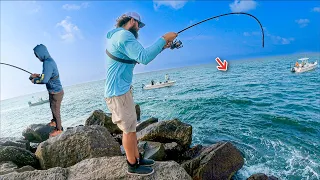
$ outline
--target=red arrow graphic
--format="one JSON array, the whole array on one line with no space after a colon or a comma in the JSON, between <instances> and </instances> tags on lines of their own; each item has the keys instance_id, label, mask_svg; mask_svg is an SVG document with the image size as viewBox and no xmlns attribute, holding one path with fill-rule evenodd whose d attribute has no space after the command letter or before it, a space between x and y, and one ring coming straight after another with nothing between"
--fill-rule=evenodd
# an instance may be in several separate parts
<instances>
[{"instance_id":1,"label":"red arrow graphic","mask_svg":"<svg viewBox=\"0 0 320 180\"><path fill-rule=\"evenodd\" d=\"M217 65L217 69L219 70L226 71L227 69L228 63L225 59L223 63L222 62L218 56L216 59L216 60L219 65L218 67Z\"/></svg>"}]
</instances>

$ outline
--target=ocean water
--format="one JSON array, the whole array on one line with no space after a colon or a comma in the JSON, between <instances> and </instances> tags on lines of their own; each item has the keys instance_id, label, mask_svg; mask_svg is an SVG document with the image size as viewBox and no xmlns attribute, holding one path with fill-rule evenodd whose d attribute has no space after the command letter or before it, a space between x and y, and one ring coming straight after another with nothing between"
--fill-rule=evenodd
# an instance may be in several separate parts
<instances>
[{"instance_id":1,"label":"ocean water","mask_svg":"<svg viewBox=\"0 0 320 180\"><path fill-rule=\"evenodd\" d=\"M160 120L166 120L177 118L193 126L193 144L209 145L221 141L231 141L243 153L245 160L244 166L236 175L236 179L244 179L255 173L264 173L268 175L273 175L282 179L320 179L320 79L320 68L315 70L299 74L290 73L289 65L294 63L299 56L292 55L248 60L230 61L227 73L216 70L216 63L160 71L140 74L136 74L133 81L135 102L140 105L142 121L150 117L156 117ZM99 109L109 113L103 98L104 88L104 80L66 87L61 111L63 127L74 126L83 124L93 111ZM42 97L47 99L47 93L43 92L1 101L1 137L9 136L20 137L23 130L29 125L35 123L46 123L52 118L48 103L39 106L29 107L27 102ZM162 82L166 73L177 82L173 87L149 90L143 90L141 85L150 83L151 79ZM319 54L310 56L310 61L319 60Z\"/></svg>"}]
</instances>

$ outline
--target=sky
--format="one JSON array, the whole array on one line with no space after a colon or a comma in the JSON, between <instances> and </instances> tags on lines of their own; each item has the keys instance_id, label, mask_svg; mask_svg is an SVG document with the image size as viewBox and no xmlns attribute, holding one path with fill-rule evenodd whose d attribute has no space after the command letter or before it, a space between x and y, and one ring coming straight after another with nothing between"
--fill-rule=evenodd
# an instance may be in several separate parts
<instances>
[{"instance_id":1,"label":"sky","mask_svg":"<svg viewBox=\"0 0 320 180\"><path fill-rule=\"evenodd\" d=\"M262 35L259 24L251 17L244 15L233 15L224 17L206 22L182 32L177 38L183 42L184 48L172 50L168 49L157 56L152 62L147 65L138 64L135 68L134 73L138 73L166 69L210 63L215 63L215 57L225 60L232 60L259 57L311 52L320 52L320 4L316 1L257 1L253 0L195 1L178 1L78 1L1 1L1 62L11 64L25 69L34 73L42 73L42 63L33 55L33 48L38 44L43 44L47 46L49 52L58 65L60 76L63 86L69 86L86 82L105 79L106 65L105 60L106 34L115 27L116 19L126 12L131 11L138 12L146 26L139 30L139 41L145 48L153 44L159 38L167 32L177 32L193 24L216 15L232 12L244 12L252 14L259 19L263 26L265 34L265 47L262 49ZM1 65L1 100L41 91L46 91L45 85L34 85L28 80L29 74L11 67Z\"/></svg>"}]
</instances>

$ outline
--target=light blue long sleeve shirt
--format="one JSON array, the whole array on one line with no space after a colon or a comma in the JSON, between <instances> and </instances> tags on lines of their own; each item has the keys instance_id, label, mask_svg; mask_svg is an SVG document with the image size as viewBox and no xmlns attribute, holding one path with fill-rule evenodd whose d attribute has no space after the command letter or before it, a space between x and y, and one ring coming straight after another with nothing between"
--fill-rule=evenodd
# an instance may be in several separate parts
<instances>
[{"instance_id":1,"label":"light blue long sleeve shirt","mask_svg":"<svg viewBox=\"0 0 320 180\"><path fill-rule=\"evenodd\" d=\"M122 59L129 60L134 60L142 64L146 65L153 60L162 50L166 42L164 38L159 38L154 44L147 48L144 48L137 40L133 34L129 31L123 28L117 28L107 33L107 50L114 56ZM136 64L127 64L116 61L107 56L107 62L106 60L107 68L106 78L105 85L105 98L122 95L129 91L132 82L133 74L133 70Z\"/></svg>"}]
</instances>

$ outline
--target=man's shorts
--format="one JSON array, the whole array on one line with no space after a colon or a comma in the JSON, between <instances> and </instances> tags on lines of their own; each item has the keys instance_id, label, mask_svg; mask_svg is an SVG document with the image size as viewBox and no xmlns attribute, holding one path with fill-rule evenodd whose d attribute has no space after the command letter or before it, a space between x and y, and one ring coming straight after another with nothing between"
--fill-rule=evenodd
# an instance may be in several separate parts
<instances>
[{"instance_id":1,"label":"man's shorts","mask_svg":"<svg viewBox=\"0 0 320 180\"><path fill-rule=\"evenodd\" d=\"M137 118L135 107L131 90L129 90L126 94L118 96L114 96L110 98L106 98L106 103L108 108L112 114L112 120L115 125L116 123L118 127L126 134L130 132L136 132Z\"/></svg>"}]
</instances>

